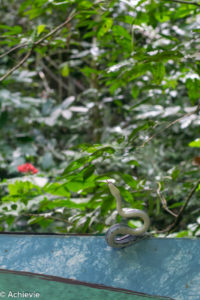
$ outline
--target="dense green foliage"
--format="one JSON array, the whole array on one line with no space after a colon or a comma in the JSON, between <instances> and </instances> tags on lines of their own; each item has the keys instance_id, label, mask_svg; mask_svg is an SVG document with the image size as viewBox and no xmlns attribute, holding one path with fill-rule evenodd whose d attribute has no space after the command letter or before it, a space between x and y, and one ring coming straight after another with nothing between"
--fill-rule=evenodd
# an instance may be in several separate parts
<instances>
[{"instance_id":1,"label":"dense green foliage","mask_svg":"<svg viewBox=\"0 0 200 300\"><path fill-rule=\"evenodd\" d=\"M98 233L105 232L110 225L122 219L117 215L115 202L107 187L106 180L114 179L129 207L134 207L147 210L151 218L151 232L164 229L173 223L188 197L188 204L176 229L177 236L200 235L200 227L198 198L200 194L198 186L190 198L191 191L199 179L199 133L200 57L199 53L200 31L199 17L200 5L179 3L175 1L142 0L138 1L124 0L103 1L71 0L51 0L0 1L0 74L1 78L0 95L0 164L1 194L0 211L1 230L37 232L65 232ZM17 166L29 161L40 170L38 174L22 176L17 170ZM139 221L129 221L130 226L137 226ZM11 70L10 75L3 76Z\"/></svg>"}]
</instances>

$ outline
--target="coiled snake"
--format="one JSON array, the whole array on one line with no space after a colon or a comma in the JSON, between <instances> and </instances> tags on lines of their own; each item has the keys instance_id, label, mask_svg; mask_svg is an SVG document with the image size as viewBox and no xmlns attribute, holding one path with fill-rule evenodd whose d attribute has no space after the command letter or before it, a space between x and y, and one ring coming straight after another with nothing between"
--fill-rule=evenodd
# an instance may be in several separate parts
<instances>
[{"instance_id":1,"label":"coiled snake","mask_svg":"<svg viewBox=\"0 0 200 300\"><path fill-rule=\"evenodd\" d=\"M150 224L150 220L148 215L143 211L138 209L132 209L122 208L122 201L121 197L120 192L116 186L110 182L108 182L108 184L111 194L115 197L117 204L117 210L118 212L121 216L126 218L137 217L141 218L143 220L143 224L141 227L137 228L132 228L126 225L120 224L116 224L111 227L107 232L105 237L108 245L115 248L122 248L130 245L134 243L134 242L144 238L147 236L146 232L148 229Z\"/></svg>"}]
</instances>

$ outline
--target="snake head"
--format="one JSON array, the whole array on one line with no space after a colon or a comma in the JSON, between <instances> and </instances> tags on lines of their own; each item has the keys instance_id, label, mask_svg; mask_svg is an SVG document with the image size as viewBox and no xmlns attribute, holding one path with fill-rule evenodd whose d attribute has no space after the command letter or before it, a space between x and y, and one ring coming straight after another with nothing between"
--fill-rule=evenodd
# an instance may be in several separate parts
<instances>
[{"instance_id":1,"label":"snake head","mask_svg":"<svg viewBox=\"0 0 200 300\"><path fill-rule=\"evenodd\" d=\"M108 186L109 188L111 193L114 197L118 199L120 197L121 197L119 189L112 183L108 181L107 180Z\"/></svg>"}]
</instances>

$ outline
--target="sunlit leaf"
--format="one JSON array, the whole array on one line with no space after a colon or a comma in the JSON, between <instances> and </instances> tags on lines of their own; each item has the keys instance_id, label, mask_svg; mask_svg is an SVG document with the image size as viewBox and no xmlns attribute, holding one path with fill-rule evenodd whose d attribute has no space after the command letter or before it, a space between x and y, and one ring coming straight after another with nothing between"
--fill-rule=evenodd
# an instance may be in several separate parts
<instances>
[{"instance_id":1,"label":"sunlit leaf","mask_svg":"<svg viewBox=\"0 0 200 300\"><path fill-rule=\"evenodd\" d=\"M37 31L38 35L40 35L45 29L46 25L44 24L40 24L39 26L38 24Z\"/></svg>"},{"instance_id":2,"label":"sunlit leaf","mask_svg":"<svg viewBox=\"0 0 200 300\"><path fill-rule=\"evenodd\" d=\"M70 72L68 63L64 63L66 64L63 64L63 66L61 70L61 73L63 77L67 77L69 74L69 70Z\"/></svg>"},{"instance_id":3,"label":"sunlit leaf","mask_svg":"<svg viewBox=\"0 0 200 300\"><path fill-rule=\"evenodd\" d=\"M189 143L189 146L192 147L198 147L199 149L200 145L200 138L197 139Z\"/></svg>"},{"instance_id":4,"label":"sunlit leaf","mask_svg":"<svg viewBox=\"0 0 200 300\"><path fill-rule=\"evenodd\" d=\"M79 181L73 181L66 183L67 188L71 191L73 192L77 192L83 188L84 187L84 183Z\"/></svg>"},{"instance_id":5,"label":"sunlit leaf","mask_svg":"<svg viewBox=\"0 0 200 300\"><path fill-rule=\"evenodd\" d=\"M113 23L113 19L109 18L106 18L98 33L99 38L100 37L104 36L106 32L108 32L111 28Z\"/></svg>"}]
</instances>

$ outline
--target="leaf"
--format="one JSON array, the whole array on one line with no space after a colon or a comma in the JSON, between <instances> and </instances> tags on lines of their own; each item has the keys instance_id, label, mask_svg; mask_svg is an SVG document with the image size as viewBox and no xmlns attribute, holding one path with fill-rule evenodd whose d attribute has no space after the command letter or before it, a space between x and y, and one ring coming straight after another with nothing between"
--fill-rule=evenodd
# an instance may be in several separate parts
<instances>
[{"instance_id":1,"label":"leaf","mask_svg":"<svg viewBox=\"0 0 200 300\"><path fill-rule=\"evenodd\" d=\"M64 171L62 174L63 176L64 174L64 176L72 171L79 169L81 167L92 160L91 156L86 156L84 157L83 157L74 161L68 165L68 166Z\"/></svg>"},{"instance_id":2,"label":"leaf","mask_svg":"<svg viewBox=\"0 0 200 300\"><path fill-rule=\"evenodd\" d=\"M19 9L19 13L23 13L30 4L31 6L31 2L32 1L28 0L24 2L20 5Z\"/></svg>"},{"instance_id":3,"label":"leaf","mask_svg":"<svg viewBox=\"0 0 200 300\"><path fill-rule=\"evenodd\" d=\"M176 234L176 238L188 237L189 236L189 232L186 230L182 231L181 231Z\"/></svg>"},{"instance_id":4,"label":"leaf","mask_svg":"<svg viewBox=\"0 0 200 300\"><path fill-rule=\"evenodd\" d=\"M140 164L135 160L130 160L128 163L129 165L140 166Z\"/></svg>"},{"instance_id":5,"label":"leaf","mask_svg":"<svg viewBox=\"0 0 200 300\"><path fill-rule=\"evenodd\" d=\"M113 19L109 18L106 18L106 19L98 32L98 37L101 37L105 35L105 33L109 31L112 26L113 22Z\"/></svg>"},{"instance_id":6,"label":"leaf","mask_svg":"<svg viewBox=\"0 0 200 300\"><path fill-rule=\"evenodd\" d=\"M39 16L45 12L39 7L34 7L30 9L29 10L24 12L25 17L27 14L31 20L32 19L33 19ZM50 8L49 10L49 15L50 13Z\"/></svg>"},{"instance_id":7,"label":"leaf","mask_svg":"<svg viewBox=\"0 0 200 300\"><path fill-rule=\"evenodd\" d=\"M138 86L136 85L135 84L132 88L131 93L132 97L135 99L138 97L140 90Z\"/></svg>"},{"instance_id":8,"label":"leaf","mask_svg":"<svg viewBox=\"0 0 200 300\"><path fill-rule=\"evenodd\" d=\"M199 149L200 145L200 138L196 139L196 140L189 143L189 147L198 147Z\"/></svg>"},{"instance_id":9,"label":"leaf","mask_svg":"<svg viewBox=\"0 0 200 300\"><path fill-rule=\"evenodd\" d=\"M1 35L16 35L22 33L22 27L17 25L15 26L0 25L0 29L5 29L9 30L7 31L3 34Z\"/></svg>"},{"instance_id":10,"label":"leaf","mask_svg":"<svg viewBox=\"0 0 200 300\"><path fill-rule=\"evenodd\" d=\"M93 165L91 165L85 169L83 175L83 179L86 180L87 179L93 174L95 170L95 166Z\"/></svg>"},{"instance_id":11,"label":"leaf","mask_svg":"<svg viewBox=\"0 0 200 300\"><path fill-rule=\"evenodd\" d=\"M66 183L67 188L71 191L73 192L77 192L81 190L82 188L83 190L84 184L84 183L80 181L73 181Z\"/></svg>"},{"instance_id":12,"label":"leaf","mask_svg":"<svg viewBox=\"0 0 200 300\"><path fill-rule=\"evenodd\" d=\"M8 225L14 224L13 223L15 220L15 216L10 215L6 217L6 221Z\"/></svg>"},{"instance_id":13,"label":"leaf","mask_svg":"<svg viewBox=\"0 0 200 300\"><path fill-rule=\"evenodd\" d=\"M156 214L157 216L160 215L160 207L161 203L160 202L160 198L156 198Z\"/></svg>"},{"instance_id":14,"label":"leaf","mask_svg":"<svg viewBox=\"0 0 200 300\"><path fill-rule=\"evenodd\" d=\"M158 85L160 85L165 75L165 68L164 64L160 63L155 64L157 65L153 65L151 70L153 75L153 82Z\"/></svg>"},{"instance_id":15,"label":"leaf","mask_svg":"<svg viewBox=\"0 0 200 300\"><path fill-rule=\"evenodd\" d=\"M128 222L128 226L129 226L133 228L137 228L142 226L142 222L138 220L129 220Z\"/></svg>"},{"instance_id":16,"label":"leaf","mask_svg":"<svg viewBox=\"0 0 200 300\"><path fill-rule=\"evenodd\" d=\"M159 11L156 11L155 14L155 18L160 22L167 22L170 18L171 17L164 14Z\"/></svg>"},{"instance_id":17,"label":"leaf","mask_svg":"<svg viewBox=\"0 0 200 300\"><path fill-rule=\"evenodd\" d=\"M41 226L41 227L45 229L46 228L51 224L56 221L52 220L54 219L46 218L45 218L41 220L37 223Z\"/></svg>"},{"instance_id":18,"label":"leaf","mask_svg":"<svg viewBox=\"0 0 200 300\"><path fill-rule=\"evenodd\" d=\"M37 30L38 36L45 30L46 25L45 24L41 24L37 26Z\"/></svg>"},{"instance_id":19,"label":"leaf","mask_svg":"<svg viewBox=\"0 0 200 300\"><path fill-rule=\"evenodd\" d=\"M190 99L192 104L194 105L198 99L200 94L200 80L196 78L194 79L188 78L186 82L186 86L188 91L188 95Z\"/></svg>"},{"instance_id":20,"label":"leaf","mask_svg":"<svg viewBox=\"0 0 200 300\"><path fill-rule=\"evenodd\" d=\"M176 168L172 171L171 175L173 180L176 181L180 173L180 170Z\"/></svg>"},{"instance_id":21,"label":"leaf","mask_svg":"<svg viewBox=\"0 0 200 300\"><path fill-rule=\"evenodd\" d=\"M134 65L131 71L127 72L128 79L126 80L131 81L143 75L148 71L150 71L151 67L151 64L149 63L139 63Z\"/></svg>"},{"instance_id":22,"label":"leaf","mask_svg":"<svg viewBox=\"0 0 200 300\"><path fill-rule=\"evenodd\" d=\"M31 196L32 195L37 195L41 192L40 188L36 185L33 184L29 181L15 181L15 183L13 184L9 184L8 187L10 196L22 196L28 194Z\"/></svg>"},{"instance_id":23,"label":"leaf","mask_svg":"<svg viewBox=\"0 0 200 300\"><path fill-rule=\"evenodd\" d=\"M35 224L40 222L40 221L44 219L44 216L41 216L37 217L31 217L31 218L28 222L29 225Z\"/></svg>"},{"instance_id":24,"label":"leaf","mask_svg":"<svg viewBox=\"0 0 200 300\"><path fill-rule=\"evenodd\" d=\"M140 59L146 62L161 62L163 63L168 61L169 60L178 60L183 57L183 54L180 52L178 51L167 50L163 51L153 55L144 56Z\"/></svg>"},{"instance_id":25,"label":"leaf","mask_svg":"<svg viewBox=\"0 0 200 300\"><path fill-rule=\"evenodd\" d=\"M53 194L51 195L63 196L69 198L71 194L70 193L68 189L67 188L66 183L62 184L57 183L53 183L49 185L48 185L45 187L44 188L45 192L48 193Z\"/></svg>"},{"instance_id":26,"label":"leaf","mask_svg":"<svg viewBox=\"0 0 200 300\"><path fill-rule=\"evenodd\" d=\"M80 71L84 73L87 77L89 77L93 74L97 74L98 76L99 71L93 68L86 66L85 67L80 69Z\"/></svg>"},{"instance_id":27,"label":"leaf","mask_svg":"<svg viewBox=\"0 0 200 300\"><path fill-rule=\"evenodd\" d=\"M149 121L145 123L146 124L141 125L134 129L133 130L129 136L128 139L129 142L134 138L137 133L143 130L147 130L148 129L154 125L154 122L153 121Z\"/></svg>"},{"instance_id":28,"label":"leaf","mask_svg":"<svg viewBox=\"0 0 200 300\"><path fill-rule=\"evenodd\" d=\"M133 195L126 189L122 187L119 187L120 191L120 193L125 201L129 202L129 203L133 204L134 200Z\"/></svg>"},{"instance_id":29,"label":"leaf","mask_svg":"<svg viewBox=\"0 0 200 300\"><path fill-rule=\"evenodd\" d=\"M108 147L104 147L100 149L99 149L92 154L93 157L96 158L100 157L101 156L106 152L106 153L113 154L115 153L115 149L113 147L107 146Z\"/></svg>"},{"instance_id":30,"label":"leaf","mask_svg":"<svg viewBox=\"0 0 200 300\"><path fill-rule=\"evenodd\" d=\"M184 205L184 202L177 202L179 203L175 203L169 206L170 209L176 208Z\"/></svg>"},{"instance_id":31,"label":"leaf","mask_svg":"<svg viewBox=\"0 0 200 300\"><path fill-rule=\"evenodd\" d=\"M3 111L0 115L0 128L4 128L2 127L5 126L8 120L8 112L7 111Z\"/></svg>"},{"instance_id":32,"label":"leaf","mask_svg":"<svg viewBox=\"0 0 200 300\"><path fill-rule=\"evenodd\" d=\"M93 3L89 1L85 0L81 0L79 4L79 1L78 4L79 8L84 9L88 9L92 7L93 5Z\"/></svg>"},{"instance_id":33,"label":"leaf","mask_svg":"<svg viewBox=\"0 0 200 300\"><path fill-rule=\"evenodd\" d=\"M69 74L69 67L68 63L64 63L62 69L61 68L61 73L63 77L67 77Z\"/></svg>"},{"instance_id":34,"label":"leaf","mask_svg":"<svg viewBox=\"0 0 200 300\"><path fill-rule=\"evenodd\" d=\"M43 216L38 216L36 217L31 217L31 218L28 222L29 225L35 224L39 224L42 228L46 228L47 227L53 222L55 221L47 217Z\"/></svg>"},{"instance_id":35,"label":"leaf","mask_svg":"<svg viewBox=\"0 0 200 300\"><path fill-rule=\"evenodd\" d=\"M128 40L131 40L131 36L125 28L119 25L114 25L112 29L114 36L119 38L122 39L124 38Z\"/></svg>"},{"instance_id":36,"label":"leaf","mask_svg":"<svg viewBox=\"0 0 200 300\"><path fill-rule=\"evenodd\" d=\"M51 152L47 152L42 156L41 156L39 160L41 165L44 170L47 170L53 167L54 167L55 164L52 153Z\"/></svg>"},{"instance_id":37,"label":"leaf","mask_svg":"<svg viewBox=\"0 0 200 300\"><path fill-rule=\"evenodd\" d=\"M113 197L111 199L110 195L109 197L101 197L102 201L101 208L101 215L104 216L108 213L108 211L112 209L113 207L113 203L114 205L115 201Z\"/></svg>"},{"instance_id":38,"label":"leaf","mask_svg":"<svg viewBox=\"0 0 200 300\"><path fill-rule=\"evenodd\" d=\"M134 179L131 175L127 174L121 173L121 175L126 184L128 184L132 189L137 190L137 187L138 181Z\"/></svg>"},{"instance_id":39,"label":"leaf","mask_svg":"<svg viewBox=\"0 0 200 300\"><path fill-rule=\"evenodd\" d=\"M48 200L46 199L40 202L40 208L39 206L40 211L44 211L48 209L53 210L51 209L59 208L63 208L65 207L71 209L77 209L84 210L88 205L88 203L87 202L77 203L68 199L66 200L62 200L58 199L51 201L53 200Z\"/></svg>"}]
</instances>

